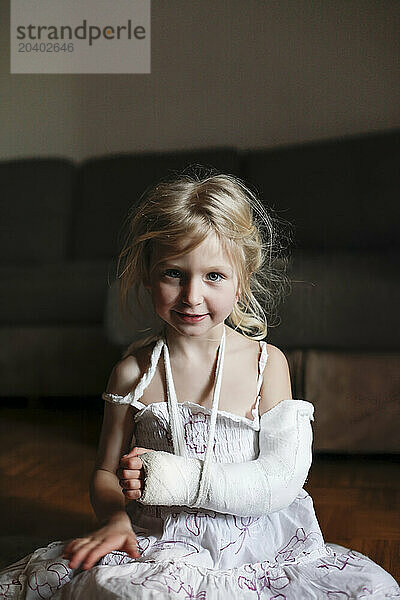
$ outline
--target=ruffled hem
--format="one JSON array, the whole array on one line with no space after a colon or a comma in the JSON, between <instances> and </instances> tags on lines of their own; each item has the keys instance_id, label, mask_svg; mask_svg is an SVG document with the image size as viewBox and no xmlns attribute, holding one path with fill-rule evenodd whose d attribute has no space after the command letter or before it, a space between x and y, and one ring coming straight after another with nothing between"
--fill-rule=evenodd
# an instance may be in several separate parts
<instances>
[{"instance_id":1,"label":"ruffled hem","mask_svg":"<svg viewBox=\"0 0 400 600\"><path fill-rule=\"evenodd\" d=\"M86 572L72 571L61 557L64 542L54 542L46 548L38 550L17 565L0 574L0 593L9 600L39 600L43 598L52 598L59 600L93 600L112 598L130 598L134 596L137 600L198 598L204 600L218 600L222 598L255 599L274 597L284 600L319 600L339 597L348 600L399 600L400 588L392 576L366 556L358 552L333 544L325 544L299 560L272 564L268 561L250 563L230 569L221 570L190 564L178 559L134 559L119 551L108 553L94 568Z\"/></svg>"}]
</instances>

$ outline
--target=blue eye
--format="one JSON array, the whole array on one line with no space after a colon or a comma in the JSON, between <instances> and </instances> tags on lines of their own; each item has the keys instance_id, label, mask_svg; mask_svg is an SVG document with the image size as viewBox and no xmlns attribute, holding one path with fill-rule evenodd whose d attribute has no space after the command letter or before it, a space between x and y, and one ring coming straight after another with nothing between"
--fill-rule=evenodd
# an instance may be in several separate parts
<instances>
[{"instance_id":1,"label":"blue eye","mask_svg":"<svg viewBox=\"0 0 400 600\"><path fill-rule=\"evenodd\" d=\"M209 279L214 282L217 282L221 280L222 278L221 274L220 274L216 272L212 272L208 274Z\"/></svg>"},{"instance_id":2,"label":"blue eye","mask_svg":"<svg viewBox=\"0 0 400 600\"><path fill-rule=\"evenodd\" d=\"M179 271L176 269L168 269L164 272L164 276L165 275L172 278L179 278L181 275L180 271Z\"/></svg>"},{"instance_id":3,"label":"blue eye","mask_svg":"<svg viewBox=\"0 0 400 600\"><path fill-rule=\"evenodd\" d=\"M171 268L167 269L163 272L163 276L174 279L180 279L184 277L183 273L180 270ZM216 272L211 272L207 274L208 281L215 282L215 283L219 282L224 278L220 273Z\"/></svg>"}]
</instances>

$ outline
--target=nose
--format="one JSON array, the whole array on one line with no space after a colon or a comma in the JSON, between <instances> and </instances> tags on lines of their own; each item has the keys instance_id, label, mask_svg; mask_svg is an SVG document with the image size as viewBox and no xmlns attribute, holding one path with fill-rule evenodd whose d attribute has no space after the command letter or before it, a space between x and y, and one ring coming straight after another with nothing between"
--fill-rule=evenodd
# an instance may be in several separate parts
<instances>
[{"instance_id":1,"label":"nose","mask_svg":"<svg viewBox=\"0 0 400 600\"><path fill-rule=\"evenodd\" d=\"M199 305L203 302L202 285L201 281L194 278L189 278L183 282L182 291L182 300L185 304L193 306Z\"/></svg>"}]
</instances>

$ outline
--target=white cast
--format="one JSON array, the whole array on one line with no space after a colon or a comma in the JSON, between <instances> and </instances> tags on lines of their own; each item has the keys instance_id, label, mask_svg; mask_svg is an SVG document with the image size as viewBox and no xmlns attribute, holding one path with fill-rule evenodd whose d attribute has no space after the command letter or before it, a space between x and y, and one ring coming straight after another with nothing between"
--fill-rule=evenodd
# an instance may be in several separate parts
<instances>
[{"instance_id":1,"label":"white cast","mask_svg":"<svg viewBox=\"0 0 400 600\"><path fill-rule=\"evenodd\" d=\"M139 502L150 505L163 505L167 506L180 505L202 508L239 516L261 516L288 507L294 500L304 484L312 462L312 444L313 436L311 423L314 419L314 407L309 401L289 399L279 403L260 417L259 446L259 455L256 460L240 463L211 463L201 490L200 483L204 462L196 458L180 456L162 451L152 451L141 455L145 475L143 492Z\"/></svg>"}]
</instances>

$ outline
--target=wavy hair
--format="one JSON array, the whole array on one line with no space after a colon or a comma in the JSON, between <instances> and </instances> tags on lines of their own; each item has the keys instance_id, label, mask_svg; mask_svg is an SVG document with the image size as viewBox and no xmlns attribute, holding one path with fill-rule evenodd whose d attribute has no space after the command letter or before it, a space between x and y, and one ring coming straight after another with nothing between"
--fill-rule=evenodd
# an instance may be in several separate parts
<instances>
[{"instance_id":1,"label":"wavy hair","mask_svg":"<svg viewBox=\"0 0 400 600\"><path fill-rule=\"evenodd\" d=\"M169 179L163 180L146 191L137 205L131 209L126 222L127 231L124 245L118 259L117 274L120 281L120 305L123 315L129 313L128 292L133 287L139 302L139 286L150 279L154 249L158 249L163 258L172 259L189 252L200 244L211 232L215 233L236 269L239 285L238 301L225 323L251 339L259 340L266 337L268 326L277 325L277 307L291 286L286 274L288 261L288 248L291 235L289 223L278 218L272 209L268 209L261 203L256 194L238 177L197 165L192 165ZM156 336L152 335L131 346L145 345ZM178 253L177 247L184 248Z\"/></svg>"}]
</instances>

